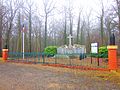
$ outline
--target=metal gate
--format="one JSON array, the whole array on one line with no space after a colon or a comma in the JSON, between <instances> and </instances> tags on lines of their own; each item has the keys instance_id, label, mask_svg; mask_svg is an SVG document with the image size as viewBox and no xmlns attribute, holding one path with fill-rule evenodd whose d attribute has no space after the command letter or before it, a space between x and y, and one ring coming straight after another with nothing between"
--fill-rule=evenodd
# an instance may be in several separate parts
<instances>
[{"instance_id":1,"label":"metal gate","mask_svg":"<svg viewBox=\"0 0 120 90\"><path fill-rule=\"evenodd\" d=\"M93 68L100 68L107 69L108 63L109 62L105 59L101 58L91 58L90 54L59 54L53 55L37 52L30 52L32 53L27 52L23 53L19 52L9 52L9 57L7 61L10 62L24 63L37 64L52 65L59 65L66 66L70 66L74 67L73 66L77 67L79 66ZM24 53L24 57L23 59L23 55Z\"/></svg>"}]
</instances>

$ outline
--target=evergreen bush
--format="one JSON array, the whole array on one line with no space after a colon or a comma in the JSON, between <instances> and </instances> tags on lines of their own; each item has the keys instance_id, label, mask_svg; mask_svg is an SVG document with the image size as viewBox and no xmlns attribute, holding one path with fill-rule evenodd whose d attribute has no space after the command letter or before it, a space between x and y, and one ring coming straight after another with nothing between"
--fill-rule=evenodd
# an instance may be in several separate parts
<instances>
[{"instance_id":1,"label":"evergreen bush","mask_svg":"<svg viewBox=\"0 0 120 90\"><path fill-rule=\"evenodd\" d=\"M44 53L48 56L55 56L53 55L57 54L57 46L49 46L45 48Z\"/></svg>"},{"instance_id":2,"label":"evergreen bush","mask_svg":"<svg viewBox=\"0 0 120 90\"><path fill-rule=\"evenodd\" d=\"M108 58L108 50L106 46L101 46L103 47L99 47L99 57L104 58Z\"/></svg>"},{"instance_id":3,"label":"evergreen bush","mask_svg":"<svg viewBox=\"0 0 120 90\"><path fill-rule=\"evenodd\" d=\"M98 58L96 57L103 58L108 58L108 50L106 46L101 46L103 47L99 47L99 55L96 53L91 53L90 57L91 56L94 57Z\"/></svg>"}]
</instances>

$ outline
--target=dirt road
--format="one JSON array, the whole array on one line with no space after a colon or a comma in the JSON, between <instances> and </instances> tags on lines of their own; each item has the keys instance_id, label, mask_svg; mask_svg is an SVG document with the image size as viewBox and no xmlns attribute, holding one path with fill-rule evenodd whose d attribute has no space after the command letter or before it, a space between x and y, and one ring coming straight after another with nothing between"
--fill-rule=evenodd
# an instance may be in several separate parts
<instances>
[{"instance_id":1,"label":"dirt road","mask_svg":"<svg viewBox=\"0 0 120 90\"><path fill-rule=\"evenodd\" d=\"M93 73L89 73L90 71L76 71L65 69L59 69L43 66L37 66L40 68L38 68L34 65L24 65L8 63L1 63L0 61L0 90L120 90L120 85L119 81L117 82L119 83L115 83L109 80L111 73L109 72L104 72L104 76L99 76L98 72L94 71L91 71ZM116 80L118 80L120 80L120 79L118 76L119 79ZM100 74L102 73L101 71ZM108 74L105 74L106 73ZM98 75L95 75L96 74ZM104 78L105 77L107 78Z\"/></svg>"}]
</instances>

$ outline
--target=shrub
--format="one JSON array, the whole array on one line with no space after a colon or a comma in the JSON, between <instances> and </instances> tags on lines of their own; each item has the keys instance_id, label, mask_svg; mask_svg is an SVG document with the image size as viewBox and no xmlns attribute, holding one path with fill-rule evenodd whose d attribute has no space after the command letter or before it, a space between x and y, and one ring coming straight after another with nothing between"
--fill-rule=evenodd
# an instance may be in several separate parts
<instances>
[{"instance_id":1,"label":"shrub","mask_svg":"<svg viewBox=\"0 0 120 90\"><path fill-rule=\"evenodd\" d=\"M103 58L107 58L108 56L108 50L106 46L101 46L103 47L99 47L99 57Z\"/></svg>"},{"instance_id":2,"label":"shrub","mask_svg":"<svg viewBox=\"0 0 120 90\"><path fill-rule=\"evenodd\" d=\"M97 58L98 56L98 54L96 53L91 53L90 56L93 57Z\"/></svg>"},{"instance_id":3,"label":"shrub","mask_svg":"<svg viewBox=\"0 0 120 90\"><path fill-rule=\"evenodd\" d=\"M52 56L56 54L57 54L57 47L55 46L49 46L45 48L44 53L48 55Z\"/></svg>"},{"instance_id":4,"label":"shrub","mask_svg":"<svg viewBox=\"0 0 120 90\"><path fill-rule=\"evenodd\" d=\"M105 46L101 46L103 47L99 47L99 53L102 54L107 54L108 52L107 47Z\"/></svg>"},{"instance_id":5,"label":"shrub","mask_svg":"<svg viewBox=\"0 0 120 90\"><path fill-rule=\"evenodd\" d=\"M108 51L106 46L101 46L103 47L99 47L99 56L97 53L93 53L89 56L95 57L104 58L108 58Z\"/></svg>"}]
</instances>

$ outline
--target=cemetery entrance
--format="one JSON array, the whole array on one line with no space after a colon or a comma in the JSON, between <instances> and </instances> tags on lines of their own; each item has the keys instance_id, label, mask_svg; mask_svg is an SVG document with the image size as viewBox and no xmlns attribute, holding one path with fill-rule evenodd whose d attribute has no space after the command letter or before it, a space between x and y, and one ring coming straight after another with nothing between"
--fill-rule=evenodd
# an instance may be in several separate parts
<instances>
[{"instance_id":1,"label":"cemetery entrance","mask_svg":"<svg viewBox=\"0 0 120 90\"><path fill-rule=\"evenodd\" d=\"M91 58L90 54L80 53L82 54L58 54L52 55L43 53L35 52L28 53L24 53L24 60L23 57L23 53L11 52L9 52L9 57L7 61L8 62L24 63L35 64L40 64L52 66L56 66L67 67L74 68L89 69L107 69L107 65L108 63L106 59L100 58ZM99 62L99 66L98 64Z\"/></svg>"}]
</instances>

